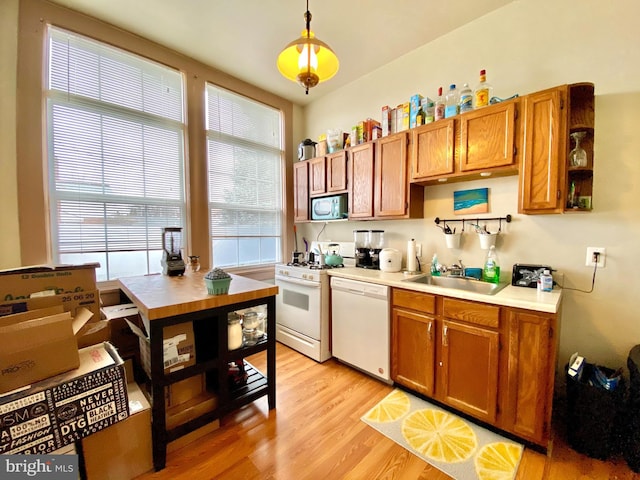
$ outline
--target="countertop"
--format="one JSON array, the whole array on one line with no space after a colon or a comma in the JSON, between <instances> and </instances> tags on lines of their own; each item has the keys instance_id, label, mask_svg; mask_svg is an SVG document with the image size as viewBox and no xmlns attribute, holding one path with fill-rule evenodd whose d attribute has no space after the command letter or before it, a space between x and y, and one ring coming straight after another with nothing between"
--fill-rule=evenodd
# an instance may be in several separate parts
<instances>
[{"instance_id":1,"label":"countertop","mask_svg":"<svg viewBox=\"0 0 640 480\"><path fill-rule=\"evenodd\" d=\"M555 286L552 292L537 292L538 289L508 285L495 295L482 294L438 286L410 282L405 280L422 274L406 274L402 272L392 273L353 267L328 270L328 274L332 276L401 288L446 296L450 297L530 310L549 313L558 313L560 306L562 294L562 289Z\"/></svg>"},{"instance_id":2,"label":"countertop","mask_svg":"<svg viewBox=\"0 0 640 480\"><path fill-rule=\"evenodd\" d=\"M228 294L209 295L205 284L204 276L207 272L202 271L197 273L188 272L181 276L168 276L159 274L119 278L121 288L147 319L151 320L224 306L276 295L279 287L267 283L236 275L231 275L231 281Z\"/></svg>"}]
</instances>

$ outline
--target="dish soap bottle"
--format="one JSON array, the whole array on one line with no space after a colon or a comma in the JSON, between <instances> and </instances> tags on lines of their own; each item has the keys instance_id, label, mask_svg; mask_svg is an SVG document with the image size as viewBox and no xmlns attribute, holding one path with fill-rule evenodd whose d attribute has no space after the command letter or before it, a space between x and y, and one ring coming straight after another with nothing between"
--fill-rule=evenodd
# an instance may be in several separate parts
<instances>
[{"instance_id":1,"label":"dish soap bottle","mask_svg":"<svg viewBox=\"0 0 640 480\"><path fill-rule=\"evenodd\" d=\"M499 283L500 277L500 268L498 259L494 244L489 248L484 265L483 274L483 280L487 282L495 283Z\"/></svg>"},{"instance_id":2,"label":"dish soap bottle","mask_svg":"<svg viewBox=\"0 0 640 480\"><path fill-rule=\"evenodd\" d=\"M431 267L430 272L432 276L440 276L440 272L438 268L439 264L436 253L434 253L431 264Z\"/></svg>"}]
</instances>

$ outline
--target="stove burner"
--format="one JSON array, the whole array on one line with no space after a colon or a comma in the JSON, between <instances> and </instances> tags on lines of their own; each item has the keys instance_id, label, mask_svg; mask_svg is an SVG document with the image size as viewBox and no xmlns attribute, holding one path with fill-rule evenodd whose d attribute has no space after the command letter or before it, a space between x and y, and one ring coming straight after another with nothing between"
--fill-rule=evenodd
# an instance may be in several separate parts
<instances>
[{"instance_id":1,"label":"stove burner","mask_svg":"<svg viewBox=\"0 0 640 480\"><path fill-rule=\"evenodd\" d=\"M290 262L286 264L287 266L300 267L308 267L306 266L310 265L305 262L298 262L292 263L294 262Z\"/></svg>"},{"instance_id":2,"label":"stove burner","mask_svg":"<svg viewBox=\"0 0 640 480\"><path fill-rule=\"evenodd\" d=\"M333 265L335 266L328 265L310 264L309 267L311 269L320 269L318 270L324 269L326 269L341 268L345 266L343 264L339 265Z\"/></svg>"}]
</instances>

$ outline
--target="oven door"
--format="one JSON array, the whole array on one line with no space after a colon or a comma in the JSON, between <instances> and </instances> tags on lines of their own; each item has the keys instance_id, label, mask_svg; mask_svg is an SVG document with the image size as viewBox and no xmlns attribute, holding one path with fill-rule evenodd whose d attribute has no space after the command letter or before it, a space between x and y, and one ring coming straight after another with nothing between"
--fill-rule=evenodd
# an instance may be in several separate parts
<instances>
[{"instance_id":1,"label":"oven door","mask_svg":"<svg viewBox=\"0 0 640 480\"><path fill-rule=\"evenodd\" d=\"M321 283L275 275L275 283L279 288L279 292L276 298L276 311L277 323L316 340L320 340L321 326L320 310L321 306Z\"/></svg>"}]
</instances>

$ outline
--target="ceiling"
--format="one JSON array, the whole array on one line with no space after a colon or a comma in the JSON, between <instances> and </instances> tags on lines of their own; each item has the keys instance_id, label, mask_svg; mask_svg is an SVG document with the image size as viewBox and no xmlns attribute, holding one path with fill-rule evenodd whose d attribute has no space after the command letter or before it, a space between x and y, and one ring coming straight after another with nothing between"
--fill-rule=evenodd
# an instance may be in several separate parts
<instances>
[{"instance_id":1,"label":"ceiling","mask_svg":"<svg viewBox=\"0 0 640 480\"><path fill-rule=\"evenodd\" d=\"M276 68L276 58L285 45L300 36L305 25L303 16L306 9L305 0L52 0L56 3L87 14L164 45L300 105L304 105L477 18L515 0L310 0L309 9L312 14L311 29L335 51L340 61L340 68L336 76L312 89L306 96L303 88L281 76Z\"/></svg>"}]
</instances>

